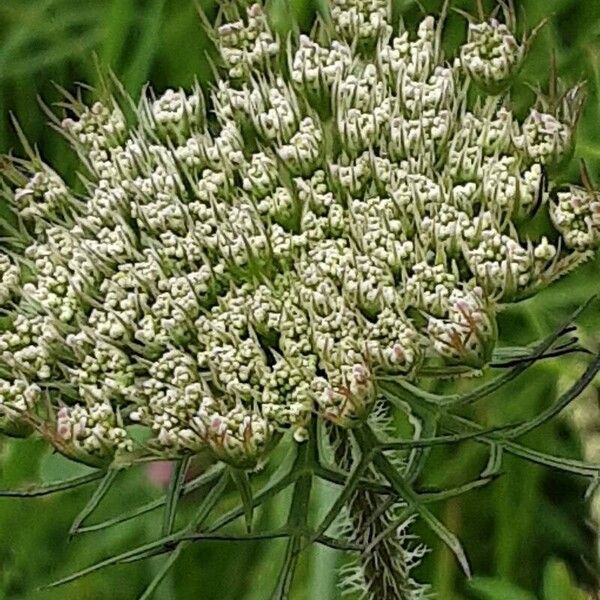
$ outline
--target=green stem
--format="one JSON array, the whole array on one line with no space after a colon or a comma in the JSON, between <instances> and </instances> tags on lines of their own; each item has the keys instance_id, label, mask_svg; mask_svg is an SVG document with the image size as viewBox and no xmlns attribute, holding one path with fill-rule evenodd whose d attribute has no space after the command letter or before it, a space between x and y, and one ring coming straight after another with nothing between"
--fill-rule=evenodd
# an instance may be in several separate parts
<instances>
[{"instance_id":1,"label":"green stem","mask_svg":"<svg viewBox=\"0 0 600 600\"><path fill-rule=\"evenodd\" d=\"M353 531L352 541L357 542L363 549L359 553L359 564L363 582L363 595L371 600L411 600L416 596L417 584L410 578L410 567L407 561L408 552L402 545L402 541L395 533L386 531L393 516L391 510L378 510L387 500L373 490L358 487L347 502L347 508ZM351 442L347 431L331 426L329 430L329 437L334 450L336 464L347 471L351 470L355 462L353 455ZM373 446L369 448L362 448L362 456L359 465L365 460L369 460L375 450Z\"/></svg>"}]
</instances>

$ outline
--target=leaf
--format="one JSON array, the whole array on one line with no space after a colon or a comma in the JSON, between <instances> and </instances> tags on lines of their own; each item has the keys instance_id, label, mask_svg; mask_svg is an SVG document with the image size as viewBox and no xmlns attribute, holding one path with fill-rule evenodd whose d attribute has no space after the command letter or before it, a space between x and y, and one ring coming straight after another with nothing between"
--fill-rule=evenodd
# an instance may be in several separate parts
<instances>
[{"instance_id":1,"label":"leaf","mask_svg":"<svg viewBox=\"0 0 600 600\"><path fill-rule=\"evenodd\" d=\"M101 478L105 475L103 471L96 471L91 473L38 487L34 487L17 490L0 490L0 497L11 497L28 498L41 497L76 488L88 484Z\"/></svg>"},{"instance_id":2,"label":"leaf","mask_svg":"<svg viewBox=\"0 0 600 600\"><path fill-rule=\"evenodd\" d=\"M254 511L253 496L252 488L250 482L249 477L247 472L241 469L231 468L230 472L232 479L236 485L240 495L243 504L246 529L249 534L252 530L253 516Z\"/></svg>"},{"instance_id":3,"label":"leaf","mask_svg":"<svg viewBox=\"0 0 600 600\"><path fill-rule=\"evenodd\" d=\"M191 458L188 456L177 462L173 470L169 487L166 497L166 502L163 520L162 534L165 535L172 533L175 521L177 505L182 492L183 487L188 470Z\"/></svg>"},{"instance_id":4,"label":"leaf","mask_svg":"<svg viewBox=\"0 0 600 600\"><path fill-rule=\"evenodd\" d=\"M536 600L536 597L531 593L518 587L507 581L499 578L485 577L473 577L469 583L469 589L474 592L479 599L484 600Z\"/></svg>"},{"instance_id":5,"label":"leaf","mask_svg":"<svg viewBox=\"0 0 600 600\"><path fill-rule=\"evenodd\" d=\"M429 526L432 530L453 552L465 574L469 579L471 575L470 566L462 545L456 536L426 508L394 465L380 452L375 452L373 456L373 464L381 474L397 492L410 508L414 509ZM360 429L354 430L355 437L363 453L371 453L378 445L377 438L365 423Z\"/></svg>"},{"instance_id":6,"label":"leaf","mask_svg":"<svg viewBox=\"0 0 600 600\"><path fill-rule=\"evenodd\" d=\"M573 584L571 576L567 567L564 563L556 559L550 559L544 570L543 577L543 584L544 600L586 600L587 595Z\"/></svg>"},{"instance_id":7,"label":"leaf","mask_svg":"<svg viewBox=\"0 0 600 600\"><path fill-rule=\"evenodd\" d=\"M79 533L85 533L105 529L130 520L148 513L163 506L167 503L167 495L163 497L147 503L129 512L125 512L105 521L80 528ZM223 464L217 464L207 471L207 472L188 482L184 485L181 495L184 496L195 491L201 487L212 482L220 475L225 467Z\"/></svg>"},{"instance_id":8,"label":"leaf","mask_svg":"<svg viewBox=\"0 0 600 600\"><path fill-rule=\"evenodd\" d=\"M183 541L190 538L187 534L187 527L180 531L160 538L132 549L107 558L51 583L43 589L50 589L64 585L105 568L121 563L134 562L170 551ZM196 521L202 521L209 514L225 487L229 478L226 471L219 481L210 491L202 503L196 516Z\"/></svg>"},{"instance_id":9,"label":"leaf","mask_svg":"<svg viewBox=\"0 0 600 600\"><path fill-rule=\"evenodd\" d=\"M69 532L69 536L72 536L78 533L80 527L87 517L91 515L108 492L112 486L119 472L116 470L108 470L99 484L88 502L81 512L77 516L71 526Z\"/></svg>"},{"instance_id":10,"label":"leaf","mask_svg":"<svg viewBox=\"0 0 600 600\"><path fill-rule=\"evenodd\" d=\"M228 475L225 471L217 484L212 488L203 501L197 513L185 530L186 531L192 531L201 526L225 490L228 480ZM181 541L172 551L146 589L138 600L150 600L162 581L174 565L183 550L192 542L188 541Z\"/></svg>"}]
</instances>

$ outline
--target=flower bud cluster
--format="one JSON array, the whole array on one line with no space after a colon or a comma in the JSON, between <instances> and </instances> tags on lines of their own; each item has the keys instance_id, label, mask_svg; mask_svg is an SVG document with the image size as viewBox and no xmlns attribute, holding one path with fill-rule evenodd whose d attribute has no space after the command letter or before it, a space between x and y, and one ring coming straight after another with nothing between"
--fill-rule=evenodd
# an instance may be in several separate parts
<instances>
[{"instance_id":1,"label":"flower bud cluster","mask_svg":"<svg viewBox=\"0 0 600 600\"><path fill-rule=\"evenodd\" d=\"M341 74L347 72L352 62L352 52L349 46L342 42L333 39L329 48L324 48L304 34L299 37L299 45L293 57L290 68L292 81L297 85L304 87L308 92L321 93L330 91L333 85L338 79Z\"/></svg>"},{"instance_id":2,"label":"flower bud cluster","mask_svg":"<svg viewBox=\"0 0 600 600\"><path fill-rule=\"evenodd\" d=\"M469 24L468 35L468 42L461 49L461 64L470 77L484 90L491 93L498 93L509 85L519 69L525 54L523 46L518 43L513 34L505 24L499 23L496 19L492 19L488 22L479 23L473 22Z\"/></svg>"},{"instance_id":3,"label":"flower bud cluster","mask_svg":"<svg viewBox=\"0 0 600 600\"><path fill-rule=\"evenodd\" d=\"M0 431L10 434L16 434L23 430L25 425L24 418L28 413L34 410L41 393L39 386L30 383L24 379L15 379L11 381L0 379Z\"/></svg>"},{"instance_id":4,"label":"flower bud cluster","mask_svg":"<svg viewBox=\"0 0 600 600\"><path fill-rule=\"evenodd\" d=\"M600 242L598 194L578 188L557 192L544 173L570 156L574 123L567 105L554 114L547 105L521 123L496 97L476 97L469 89L473 81L489 94L508 83L521 61L521 50L508 28L494 21L470 27L469 40L452 62L444 61L439 44L440 29L431 17L424 18L415 35L403 30L392 38L390 5L384 0L337 0L331 4L332 27L280 43L260 5L226 9L216 37L225 71L205 99L199 87L141 99L137 123L128 125L114 100L87 109L76 104L63 126L87 170L80 200L49 167L22 168L30 179L9 195L23 230L37 234L0 260L0 302L17 307L0 337L0 365L10 376L1 384L4 409L42 415L35 390L46 385L58 450L81 460L107 462L133 448L127 426L137 424L147 429L149 449L161 457L209 449L220 459L247 468L259 462L282 430L291 429L297 441L305 439L312 412L348 428L367 417L377 399L377 378L381 373L414 378L424 366L458 365L478 370L489 362L496 340L496 305L533 293ZM520 223L537 210L548 210L562 242L531 240L521 234Z\"/></svg>"},{"instance_id":5,"label":"flower bud cluster","mask_svg":"<svg viewBox=\"0 0 600 600\"><path fill-rule=\"evenodd\" d=\"M20 270L18 266L12 262L8 256L3 253L0 257L0 306L5 305L14 296L20 282Z\"/></svg>"},{"instance_id":6,"label":"flower bud cluster","mask_svg":"<svg viewBox=\"0 0 600 600\"><path fill-rule=\"evenodd\" d=\"M477 368L488 359L495 341L496 327L493 312L486 304L486 300L481 288L475 287L466 294L457 289L453 290L448 300L448 306L447 317L442 319L430 318L427 328L428 333L431 337L436 351L452 363Z\"/></svg>"},{"instance_id":7,"label":"flower bud cluster","mask_svg":"<svg viewBox=\"0 0 600 600\"><path fill-rule=\"evenodd\" d=\"M568 190L556 193L556 202L552 204L550 214L555 227L560 231L567 245L571 248L582 250L594 249L600 245L600 194L580 187L570 186Z\"/></svg>"},{"instance_id":8,"label":"flower bud cluster","mask_svg":"<svg viewBox=\"0 0 600 600\"><path fill-rule=\"evenodd\" d=\"M49 380L53 374L56 359L54 347L59 338L53 317L37 315L33 316L18 314L7 328L0 333L0 360L12 374L31 382L41 382Z\"/></svg>"},{"instance_id":9,"label":"flower bud cluster","mask_svg":"<svg viewBox=\"0 0 600 600\"><path fill-rule=\"evenodd\" d=\"M188 95L182 90L176 91L172 89L168 89L161 97L153 101L150 107L150 116L155 128L159 131L166 132L175 137L179 135L183 141L187 141L186 136L197 122L202 120L204 116L204 110L201 93L197 90Z\"/></svg>"},{"instance_id":10,"label":"flower bud cluster","mask_svg":"<svg viewBox=\"0 0 600 600\"><path fill-rule=\"evenodd\" d=\"M504 301L509 301L518 296L520 290L525 289L541 277L555 257L557 251L555 247L549 243L545 237L535 245L530 242L524 248L520 243L509 236L490 229L482 232L480 244L467 252L466 258L478 284L492 297L498 298Z\"/></svg>"},{"instance_id":11,"label":"flower bud cluster","mask_svg":"<svg viewBox=\"0 0 600 600\"><path fill-rule=\"evenodd\" d=\"M29 220L36 218L43 219L52 218L56 213L60 214L65 209L69 207L70 199L70 194L63 180L52 169L47 168L34 173L25 186L16 190L13 196L13 204L23 218Z\"/></svg>"},{"instance_id":12,"label":"flower bud cluster","mask_svg":"<svg viewBox=\"0 0 600 600\"><path fill-rule=\"evenodd\" d=\"M69 118L62 121L62 126L66 133L73 137L74 141L83 148L90 150L104 149L119 145L124 139L127 132L127 125L123 114L119 107L112 102L108 105L101 102L97 102L90 108L83 106L77 108L77 120Z\"/></svg>"},{"instance_id":13,"label":"flower bud cluster","mask_svg":"<svg viewBox=\"0 0 600 600\"><path fill-rule=\"evenodd\" d=\"M391 7L389 0L333 0L331 8L331 14L335 27L336 32L345 40L350 42L354 41L358 43L376 40L390 29Z\"/></svg>"},{"instance_id":14,"label":"flower bud cluster","mask_svg":"<svg viewBox=\"0 0 600 600\"><path fill-rule=\"evenodd\" d=\"M228 69L229 76L234 79L241 78L251 75L255 69L258 73L279 51L279 41L272 32L268 24L266 15L261 5L253 4L247 9L246 19L242 18L223 25L218 28L219 48L224 62Z\"/></svg>"},{"instance_id":15,"label":"flower bud cluster","mask_svg":"<svg viewBox=\"0 0 600 600\"><path fill-rule=\"evenodd\" d=\"M561 123L554 115L543 113L533 110L523 124L521 136L515 139L515 144L526 156L529 161L544 165L554 165L559 164L572 153L574 144L573 129L568 123Z\"/></svg>"},{"instance_id":16,"label":"flower bud cluster","mask_svg":"<svg viewBox=\"0 0 600 600\"><path fill-rule=\"evenodd\" d=\"M56 417L56 435L58 439L59 448L69 456L81 461L95 466L113 458L117 454L127 454L133 450L133 443L127 432L121 425L121 417L108 402L94 404L66 406L59 408Z\"/></svg>"}]
</instances>

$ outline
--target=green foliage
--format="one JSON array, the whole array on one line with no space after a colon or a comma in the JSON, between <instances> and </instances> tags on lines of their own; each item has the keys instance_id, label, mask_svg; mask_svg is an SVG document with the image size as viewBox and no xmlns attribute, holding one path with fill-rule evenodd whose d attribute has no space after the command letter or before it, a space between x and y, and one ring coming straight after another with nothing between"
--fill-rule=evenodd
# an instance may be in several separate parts
<instances>
[{"instance_id":1,"label":"green foliage","mask_svg":"<svg viewBox=\"0 0 600 600\"><path fill-rule=\"evenodd\" d=\"M543 573L542 600L586 600L587 596L581 589L577 588L573 582L566 565L562 562L553 558L548 561ZM530 592L513 584L505 579L492 577L474 577L469 584L469 588L480 600L536 600L536 596Z\"/></svg>"},{"instance_id":2,"label":"green foliage","mask_svg":"<svg viewBox=\"0 0 600 600\"><path fill-rule=\"evenodd\" d=\"M227 507L211 528L242 518L258 532L282 529L290 502L302 507L321 525L312 533L321 537L343 503L338 485L318 482L309 507L306 503L307 481L288 476L296 456L278 457L252 487L236 473L237 485L228 485L229 474L211 471L198 483L183 479L189 465L176 469L165 495L150 483L144 464L126 478L107 478L54 495L44 488L30 501L0 498L0 597L18 599L115 598L115 581L121 598L151 597L170 599L205 597L258 600L268 598L276 581L280 589L290 582L277 576L282 557L297 570L291 598L337 598L332 572L344 561L328 547L301 552L297 540L245 541L231 549L223 541L196 541L180 533L173 553L130 565L118 565L74 582L69 588L35 591L57 578L101 561L117 550L125 553L149 540L173 537L183 522L200 524L217 495L226 498ZM434 549L418 575L433 582L440 599L467 598L486 600L582 600L595 582L585 563L595 564L593 534L580 524L586 520L585 482L565 473L540 468L548 458L526 448L551 448L553 453L567 458L559 466L579 470L580 444L576 433L562 420L539 421L540 428L525 431L525 440L499 442L505 432L496 430L498 423L521 423L552 409L550 402L566 389L560 376L583 372L578 358L541 361L504 388L472 406L467 403L460 417L444 415L446 432L426 434L439 440L430 447L427 476L416 481L422 496L432 495L436 503L416 502L415 507L438 531L441 541L422 524L422 533ZM74 80L98 83L93 52L101 64L109 65L134 95L148 78L160 87L190 85L195 75L201 82L211 76L205 55L209 45L199 28L192 0L104 0L5 0L0 7L0 150L19 146L7 115L13 110L30 139L55 158L62 173L73 167L61 139L51 135L34 100L37 94L50 103L58 98L49 81L69 87ZM600 4L575 0L553 0L552 17L533 46L520 81L542 84L548 75L549 56L555 51L559 70L573 83L583 77L590 81L590 96L579 131L577 156L586 159L591 174L600 182ZM525 344L548 335L576 307L599 289L600 261L596 260L530 301L501 314L500 329L507 344ZM36 482L46 487L63 480L65 489L89 476L89 471L50 455L36 442L2 442L0 488L29 488ZM290 9L302 26L307 27L321 0L276 2L275 16L285 29ZM584 343L597 349L600 320L596 304L579 318ZM464 585L450 552L462 555L459 538L477 577ZM549 13L547 0L523 1L527 23L534 24ZM436 382L428 392L447 398L464 390ZM458 481L477 490L459 498L444 491ZM398 9L414 20L420 12L415 2L397 0ZM458 34L462 20L452 15L449 30ZM425 8L437 11L442 3L430 0ZM579 165L573 160L569 174L576 177ZM390 470L390 485L402 486ZM474 427L472 419L487 425L482 431ZM527 99L528 89L522 84L518 91ZM73 542L65 541L72 522ZM477 482L498 479L484 488ZM143 551L152 555L161 543ZM190 464L189 471L208 466ZM365 475L355 468L356 481ZM468 9L472 2L454 3ZM521 455L529 463L505 454ZM301 521L286 527L306 527Z\"/></svg>"},{"instance_id":3,"label":"green foliage","mask_svg":"<svg viewBox=\"0 0 600 600\"><path fill-rule=\"evenodd\" d=\"M502 579L497 578L475 577L469 584L470 589L476 594L476 597L482 600L504 600L510 598L513 600L536 600L534 595Z\"/></svg>"}]
</instances>

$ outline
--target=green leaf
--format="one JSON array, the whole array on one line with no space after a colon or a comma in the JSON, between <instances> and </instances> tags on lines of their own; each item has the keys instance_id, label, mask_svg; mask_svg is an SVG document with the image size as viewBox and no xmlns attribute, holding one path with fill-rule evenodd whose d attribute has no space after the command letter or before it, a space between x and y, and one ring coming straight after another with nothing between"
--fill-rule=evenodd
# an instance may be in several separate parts
<instances>
[{"instance_id":1,"label":"green leaf","mask_svg":"<svg viewBox=\"0 0 600 600\"><path fill-rule=\"evenodd\" d=\"M218 483L212 488L203 501L200 506L197 513L186 528L185 532L191 532L202 525L222 495L228 483L228 475L225 471L222 475ZM190 541L182 541L173 549L153 579L139 599L140 600L150 600L157 589L177 560L184 549L192 542Z\"/></svg>"},{"instance_id":2,"label":"green leaf","mask_svg":"<svg viewBox=\"0 0 600 600\"><path fill-rule=\"evenodd\" d=\"M183 540L190 539L187 527L180 531L160 538L132 549L107 558L58 580L46 586L45 590L61 586L108 567L121 563L134 562L174 550ZM207 517L225 488L229 478L228 473L224 472L218 483L211 489L202 503L195 518L195 522L201 522Z\"/></svg>"},{"instance_id":3,"label":"green leaf","mask_svg":"<svg viewBox=\"0 0 600 600\"><path fill-rule=\"evenodd\" d=\"M105 472L97 471L82 476L78 476L54 483L48 484L43 486L26 488L19 490L0 490L0 497L10 497L29 498L45 496L79 487L95 481L103 477Z\"/></svg>"},{"instance_id":4,"label":"green leaf","mask_svg":"<svg viewBox=\"0 0 600 600\"><path fill-rule=\"evenodd\" d=\"M174 526L178 502L181 495L186 475L187 474L191 458L189 456L177 461L175 466L171 475L171 479L168 491L166 497L166 502L163 520L162 534L165 535L172 533Z\"/></svg>"},{"instance_id":5,"label":"green leaf","mask_svg":"<svg viewBox=\"0 0 600 600\"><path fill-rule=\"evenodd\" d=\"M248 473L242 469L231 468L230 471L231 476L240 494L244 510L245 523L247 532L250 533L252 530L254 507L253 500L253 494Z\"/></svg>"},{"instance_id":6,"label":"green leaf","mask_svg":"<svg viewBox=\"0 0 600 600\"><path fill-rule=\"evenodd\" d=\"M568 569L564 563L556 559L551 559L547 564L544 570L543 577L543 584L544 600L586 600L587 596L586 593L576 587L573 583Z\"/></svg>"},{"instance_id":7,"label":"green leaf","mask_svg":"<svg viewBox=\"0 0 600 600\"><path fill-rule=\"evenodd\" d=\"M167 495L163 497L147 503L128 512L124 512L113 518L94 524L79 528L79 534L105 529L125 522L153 511L163 506L167 503ZM184 496L193 492L201 487L210 483L219 477L225 468L224 464L217 464L207 471L184 485L181 495Z\"/></svg>"},{"instance_id":8,"label":"green leaf","mask_svg":"<svg viewBox=\"0 0 600 600\"><path fill-rule=\"evenodd\" d=\"M77 516L71 526L69 531L69 535L72 536L78 533L80 527L87 517L91 515L108 492L112 486L119 472L116 470L109 470L99 484L88 502L82 511Z\"/></svg>"},{"instance_id":9,"label":"green leaf","mask_svg":"<svg viewBox=\"0 0 600 600\"><path fill-rule=\"evenodd\" d=\"M485 577L474 577L469 583L469 589L475 593L477 598L484 600L537 600L533 594L505 580L499 578Z\"/></svg>"},{"instance_id":10,"label":"green leaf","mask_svg":"<svg viewBox=\"0 0 600 600\"><path fill-rule=\"evenodd\" d=\"M297 444L293 443L290 449L277 470L272 475L260 491L254 495L251 501L253 509L281 492L297 480L299 473L296 468L297 460ZM243 503L223 515L210 527L209 531L215 531L230 523L246 513Z\"/></svg>"}]
</instances>

